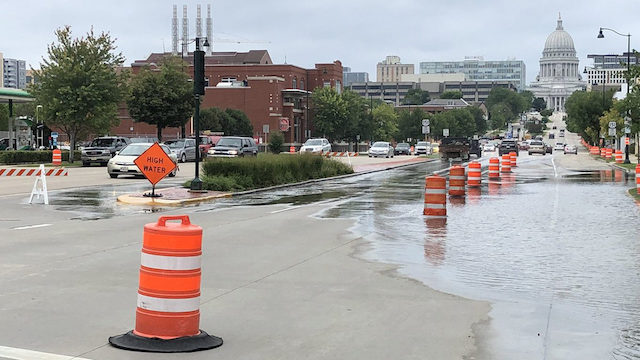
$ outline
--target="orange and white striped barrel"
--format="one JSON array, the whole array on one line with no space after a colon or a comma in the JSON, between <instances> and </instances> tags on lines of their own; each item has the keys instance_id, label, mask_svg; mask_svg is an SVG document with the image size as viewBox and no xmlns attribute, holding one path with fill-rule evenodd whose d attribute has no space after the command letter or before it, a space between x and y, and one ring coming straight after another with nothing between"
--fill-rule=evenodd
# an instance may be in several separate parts
<instances>
[{"instance_id":1,"label":"orange and white striped barrel","mask_svg":"<svg viewBox=\"0 0 640 360\"><path fill-rule=\"evenodd\" d=\"M615 162L618 163L623 163L623 155L621 150L616 150L615 153Z\"/></svg>"},{"instance_id":2,"label":"orange and white striped barrel","mask_svg":"<svg viewBox=\"0 0 640 360\"><path fill-rule=\"evenodd\" d=\"M52 165L58 166L62 164L62 159L61 150L57 149L54 149L52 152Z\"/></svg>"},{"instance_id":3,"label":"orange and white striped barrel","mask_svg":"<svg viewBox=\"0 0 640 360\"><path fill-rule=\"evenodd\" d=\"M510 164L511 168L517 167L517 153L515 152L510 152L509 154L510 160Z\"/></svg>"},{"instance_id":4,"label":"orange and white striped barrel","mask_svg":"<svg viewBox=\"0 0 640 360\"><path fill-rule=\"evenodd\" d=\"M465 168L459 165L455 165L450 168L449 173L449 195L454 196L465 196L466 191L465 184L466 180L465 173Z\"/></svg>"},{"instance_id":5,"label":"orange and white striped barrel","mask_svg":"<svg viewBox=\"0 0 640 360\"><path fill-rule=\"evenodd\" d=\"M508 154L504 154L503 156L502 154L502 159L500 172L503 173L510 173L511 171L511 159L509 155Z\"/></svg>"},{"instance_id":6,"label":"orange and white striped barrel","mask_svg":"<svg viewBox=\"0 0 640 360\"><path fill-rule=\"evenodd\" d=\"M489 159L489 164L488 177L491 179L499 179L500 177L500 159L497 157L493 157Z\"/></svg>"},{"instance_id":7,"label":"orange and white striped barrel","mask_svg":"<svg viewBox=\"0 0 640 360\"><path fill-rule=\"evenodd\" d=\"M600 151L600 149L598 147L594 146L593 145L590 149L590 154L593 155L599 155Z\"/></svg>"},{"instance_id":8,"label":"orange and white striped barrel","mask_svg":"<svg viewBox=\"0 0 640 360\"><path fill-rule=\"evenodd\" d=\"M202 228L191 223L188 216L161 216L156 223L145 224L144 228L135 329L133 333L139 336L166 339L198 335L200 314L199 309L201 274L201 258ZM169 220L181 220L179 224L166 222Z\"/></svg>"},{"instance_id":9,"label":"orange and white striped barrel","mask_svg":"<svg viewBox=\"0 0 640 360\"><path fill-rule=\"evenodd\" d=\"M607 148L605 154L605 158L608 159L608 160L612 158L613 153L613 149L611 148Z\"/></svg>"},{"instance_id":10,"label":"orange and white striped barrel","mask_svg":"<svg viewBox=\"0 0 640 360\"><path fill-rule=\"evenodd\" d=\"M600 154L598 154L602 157L605 157L606 155L606 148L600 148Z\"/></svg>"},{"instance_id":11,"label":"orange and white striped barrel","mask_svg":"<svg viewBox=\"0 0 640 360\"><path fill-rule=\"evenodd\" d=\"M636 185L636 189L638 194L640 194L640 164L638 164L635 169Z\"/></svg>"},{"instance_id":12,"label":"orange and white striped barrel","mask_svg":"<svg viewBox=\"0 0 640 360\"><path fill-rule=\"evenodd\" d=\"M446 217L447 213L446 204L446 179L437 175L431 176L425 178L425 197L423 214L429 217Z\"/></svg>"},{"instance_id":13,"label":"orange and white striped barrel","mask_svg":"<svg viewBox=\"0 0 640 360\"><path fill-rule=\"evenodd\" d=\"M477 187L481 186L481 164L477 161L471 161L468 166L469 168L467 176L467 183L469 187Z\"/></svg>"}]
</instances>

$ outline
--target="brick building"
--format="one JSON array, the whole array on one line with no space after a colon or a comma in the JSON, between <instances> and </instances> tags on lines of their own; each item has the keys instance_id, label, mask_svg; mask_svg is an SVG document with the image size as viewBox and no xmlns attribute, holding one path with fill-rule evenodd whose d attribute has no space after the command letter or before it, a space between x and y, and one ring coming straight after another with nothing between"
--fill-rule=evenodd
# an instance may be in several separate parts
<instances>
[{"instance_id":1,"label":"brick building","mask_svg":"<svg viewBox=\"0 0 640 360\"><path fill-rule=\"evenodd\" d=\"M264 142L268 141L268 134L283 129L286 143L302 143L309 137L322 136L313 132L312 111L309 107L311 91L319 87L334 87L341 93L343 86L342 81L343 71L341 62L315 64L313 70L287 64L273 64L267 50L253 50L245 53L229 52L217 52L205 57L205 78L208 83L201 105L201 109L212 107L237 109L246 113L253 125L254 137ZM148 124L134 123L129 117L126 108L121 108L120 115L121 125L112 131L117 134L140 133L149 130L143 127ZM143 66L155 66L165 56L170 56L170 52L165 54L151 54L148 59L134 62L132 66L132 72L137 74ZM187 74L193 76L193 56L184 57L188 64ZM177 129L165 129L169 138ZM192 133L192 127L190 123L186 133ZM151 126L153 135L156 127ZM227 134L231 135L246 135L244 134Z\"/></svg>"}]
</instances>

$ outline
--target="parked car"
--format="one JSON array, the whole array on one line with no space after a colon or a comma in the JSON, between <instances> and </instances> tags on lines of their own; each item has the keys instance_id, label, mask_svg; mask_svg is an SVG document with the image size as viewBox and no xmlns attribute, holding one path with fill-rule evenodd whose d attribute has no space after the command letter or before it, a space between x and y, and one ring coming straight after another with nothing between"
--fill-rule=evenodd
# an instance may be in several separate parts
<instances>
[{"instance_id":1,"label":"parked car","mask_svg":"<svg viewBox=\"0 0 640 360\"><path fill-rule=\"evenodd\" d=\"M257 146L253 138L249 137L229 136L222 136L215 146L209 149L208 156L213 157L233 157L256 156L258 152Z\"/></svg>"},{"instance_id":2,"label":"parked car","mask_svg":"<svg viewBox=\"0 0 640 360\"><path fill-rule=\"evenodd\" d=\"M324 153L333 151L331 145L327 139L323 138L313 138L308 140L300 147L300 153Z\"/></svg>"},{"instance_id":3,"label":"parked car","mask_svg":"<svg viewBox=\"0 0 640 360\"><path fill-rule=\"evenodd\" d=\"M389 158L389 157L393 158L394 154L394 150L393 146L391 146L389 142L383 142L379 141L381 142L375 142L369 150L368 155L370 157L384 157Z\"/></svg>"},{"instance_id":4,"label":"parked car","mask_svg":"<svg viewBox=\"0 0 640 360\"><path fill-rule=\"evenodd\" d=\"M483 151L486 151L491 152L495 151L496 147L494 143L490 142L489 142L483 145Z\"/></svg>"},{"instance_id":5,"label":"parked car","mask_svg":"<svg viewBox=\"0 0 640 360\"><path fill-rule=\"evenodd\" d=\"M554 145L554 150L561 151L563 151L565 146L565 144L561 142L556 142L555 147Z\"/></svg>"},{"instance_id":6,"label":"parked car","mask_svg":"<svg viewBox=\"0 0 640 360\"><path fill-rule=\"evenodd\" d=\"M153 143L158 142L158 139L154 137L134 137L129 139L130 141L130 143Z\"/></svg>"},{"instance_id":7,"label":"parked car","mask_svg":"<svg viewBox=\"0 0 640 360\"><path fill-rule=\"evenodd\" d=\"M536 153L544 155L547 153L545 144L541 141L537 140L534 140L529 143L528 152L529 155Z\"/></svg>"},{"instance_id":8,"label":"parked car","mask_svg":"<svg viewBox=\"0 0 640 360\"><path fill-rule=\"evenodd\" d=\"M107 172L111 178L116 178L120 175L125 175L144 176L140 170L134 162L136 158L154 144L152 143L133 143L128 145L118 152L119 153L109 160L107 164ZM178 162L176 154L171 151L168 146L164 144L160 144L161 147L176 165ZM175 176L178 170L178 166L167 176L171 177Z\"/></svg>"},{"instance_id":9,"label":"parked car","mask_svg":"<svg viewBox=\"0 0 640 360\"><path fill-rule=\"evenodd\" d=\"M0 141L0 150L6 150L9 146L9 139L7 138L1 138Z\"/></svg>"},{"instance_id":10,"label":"parked car","mask_svg":"<svg viewBox=\"0 0 640 360\"><path fill-rule=\"evenodd\" d=\"M575 145L571 145L567 144L564 148L564 154L576 154L577 156L577 148Z\"/></svg>"},{"instance_id":11,"label":"parked car","mask_svg":"<svg viewBox=\"0 0 640 360\"><path fill-rule=\"evenodd\" d=\"M174 153L175 153L180 162L195 161L196 155L196 144L195 139L191 138L184 139L180 139L168 141L164 142L170 149Z\"/></svg>"},{"instance_id":12,"label":"parked car","mask_svg":"<svg viewBox=\"0 0 640 360\"><path fill-rule=\"evenodd\" d=\"M422 141L418 141L414 148L414 154L417 155L423 154L427 155L431 154L431 147L429 143L430 142Z\"/></svg>"},{"instance_id":13,"label":"parked car","mask_svg":"<svg viewBox=\"0 0 640 360\"><path fill-rule=\"evenodd\" d=\"M431 153L439 153L439 143L430 143Z\"/></svg>"},{"instance_id":14,"label":"parked car","mask_svg":"<svg viewBox=\"0 0 640 360\"><path fill-rule=\"evenodd\" d=\"M92 163L99 163L102 165L106 165L109 160L120 150L130 143L129 138L121 137L110 136L106 137L99 137L94 139L89 146L84 148L81 153L82 166L88 166Z\"/></svg>"},{"instance_id":15,"label":"parked car","mask_svg":"<svg viewBox=\"0 0 640 360\"><path fill-rule=\"evenodd\" d=\"M200 143L199 148L200 146L201 156L202 158L206 157L208 152L210 148L214 147L219 140L222 136L218 135L201 135L200 138Z\"/></svg>"},{"instance_id":16,"label":"parked car","mask_svg":"<svg viewBox=\"0 0 640 360\"><path fill-rule=\"evenodd\" d=\"M411 149L409 144L407 143L398 143L395 148L395 152L394 150L395 155L400 155L402 154L411 155Z\"/></svg>"}]
</instances>

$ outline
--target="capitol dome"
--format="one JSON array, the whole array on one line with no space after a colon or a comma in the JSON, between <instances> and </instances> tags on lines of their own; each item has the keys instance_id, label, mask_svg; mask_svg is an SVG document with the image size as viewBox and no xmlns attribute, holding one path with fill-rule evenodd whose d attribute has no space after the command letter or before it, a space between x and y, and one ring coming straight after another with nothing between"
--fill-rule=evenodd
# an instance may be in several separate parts
<instances>
[{"instance_id":1,"label":"capitol dome","mask_svg":"<svg viewBox=\"0 0 640 360\"><path fill-rule=\"evenodd\" d=\"M572 57L576 55L574 44L572 37L563 29L562 20L560 17L558 18L556 30L549 35L546 40L545 45L543 52L543 56L547 56Z\"/></svg>"}]
</instances>

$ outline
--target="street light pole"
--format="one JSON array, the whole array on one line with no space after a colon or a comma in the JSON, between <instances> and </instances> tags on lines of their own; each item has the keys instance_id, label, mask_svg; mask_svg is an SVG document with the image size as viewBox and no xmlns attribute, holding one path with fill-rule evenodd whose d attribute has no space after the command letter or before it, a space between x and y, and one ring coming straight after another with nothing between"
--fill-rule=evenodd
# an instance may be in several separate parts
<instances>
[{"instance_id":1,"label":"street light pole","mask_svg":"<svg viewBox=\"0 0 640 360\"><path fill-rule=\"evenodd\" d=\"M190 190L193 191L202 191L202 181L199 177L200 149L200 131L199 127L200 109L200 96L205 94L204 73L204 51L200 49L200 42L201 38L195 38L194 65L194 99L195 103L194 122L194 128L196 144L195 169L195 176L191 183ZM208 48L209 44L205 37L204 40L203 46Z\"/></svg>"},{"instance_id":2,"label":"street light pole","mask_svg":"<svg viewBox=\"0 0 640 360\"><path fill-rule=\"evenodd\" d=\"M43 146L43 127L39 120L39 111L44 107L41 105L37 105L36 108L36 134L37 138L36 141L38 149L42 146Z\"/></svg>"},{"instance_id":3,"label":"street light pole","mask_svg":"<svg viewBox=\"0 0 640 360\"><path fill-rule=\"evenodd\" d=\"M631 33L625 34L620 33L613 29L602 27L601 26L597 38L604 38L603 30L607 30L621 36L626 36L628 41L627 60L627 77L626 75L627 89L626 94L628 99L630 88L630 83L629 79L630 73L630 41ZM629 134L626 130L630 127L631 123L625 119L625 158L624 163L626 164L630 163L629 158L629 146L626 142L626 138L628 138ZM640 160L640 151L638 156ZM603 59L603 67L604 65L604 57ZM627 117L629 114L627 111Z\"/></svg>"}]
</instances>

